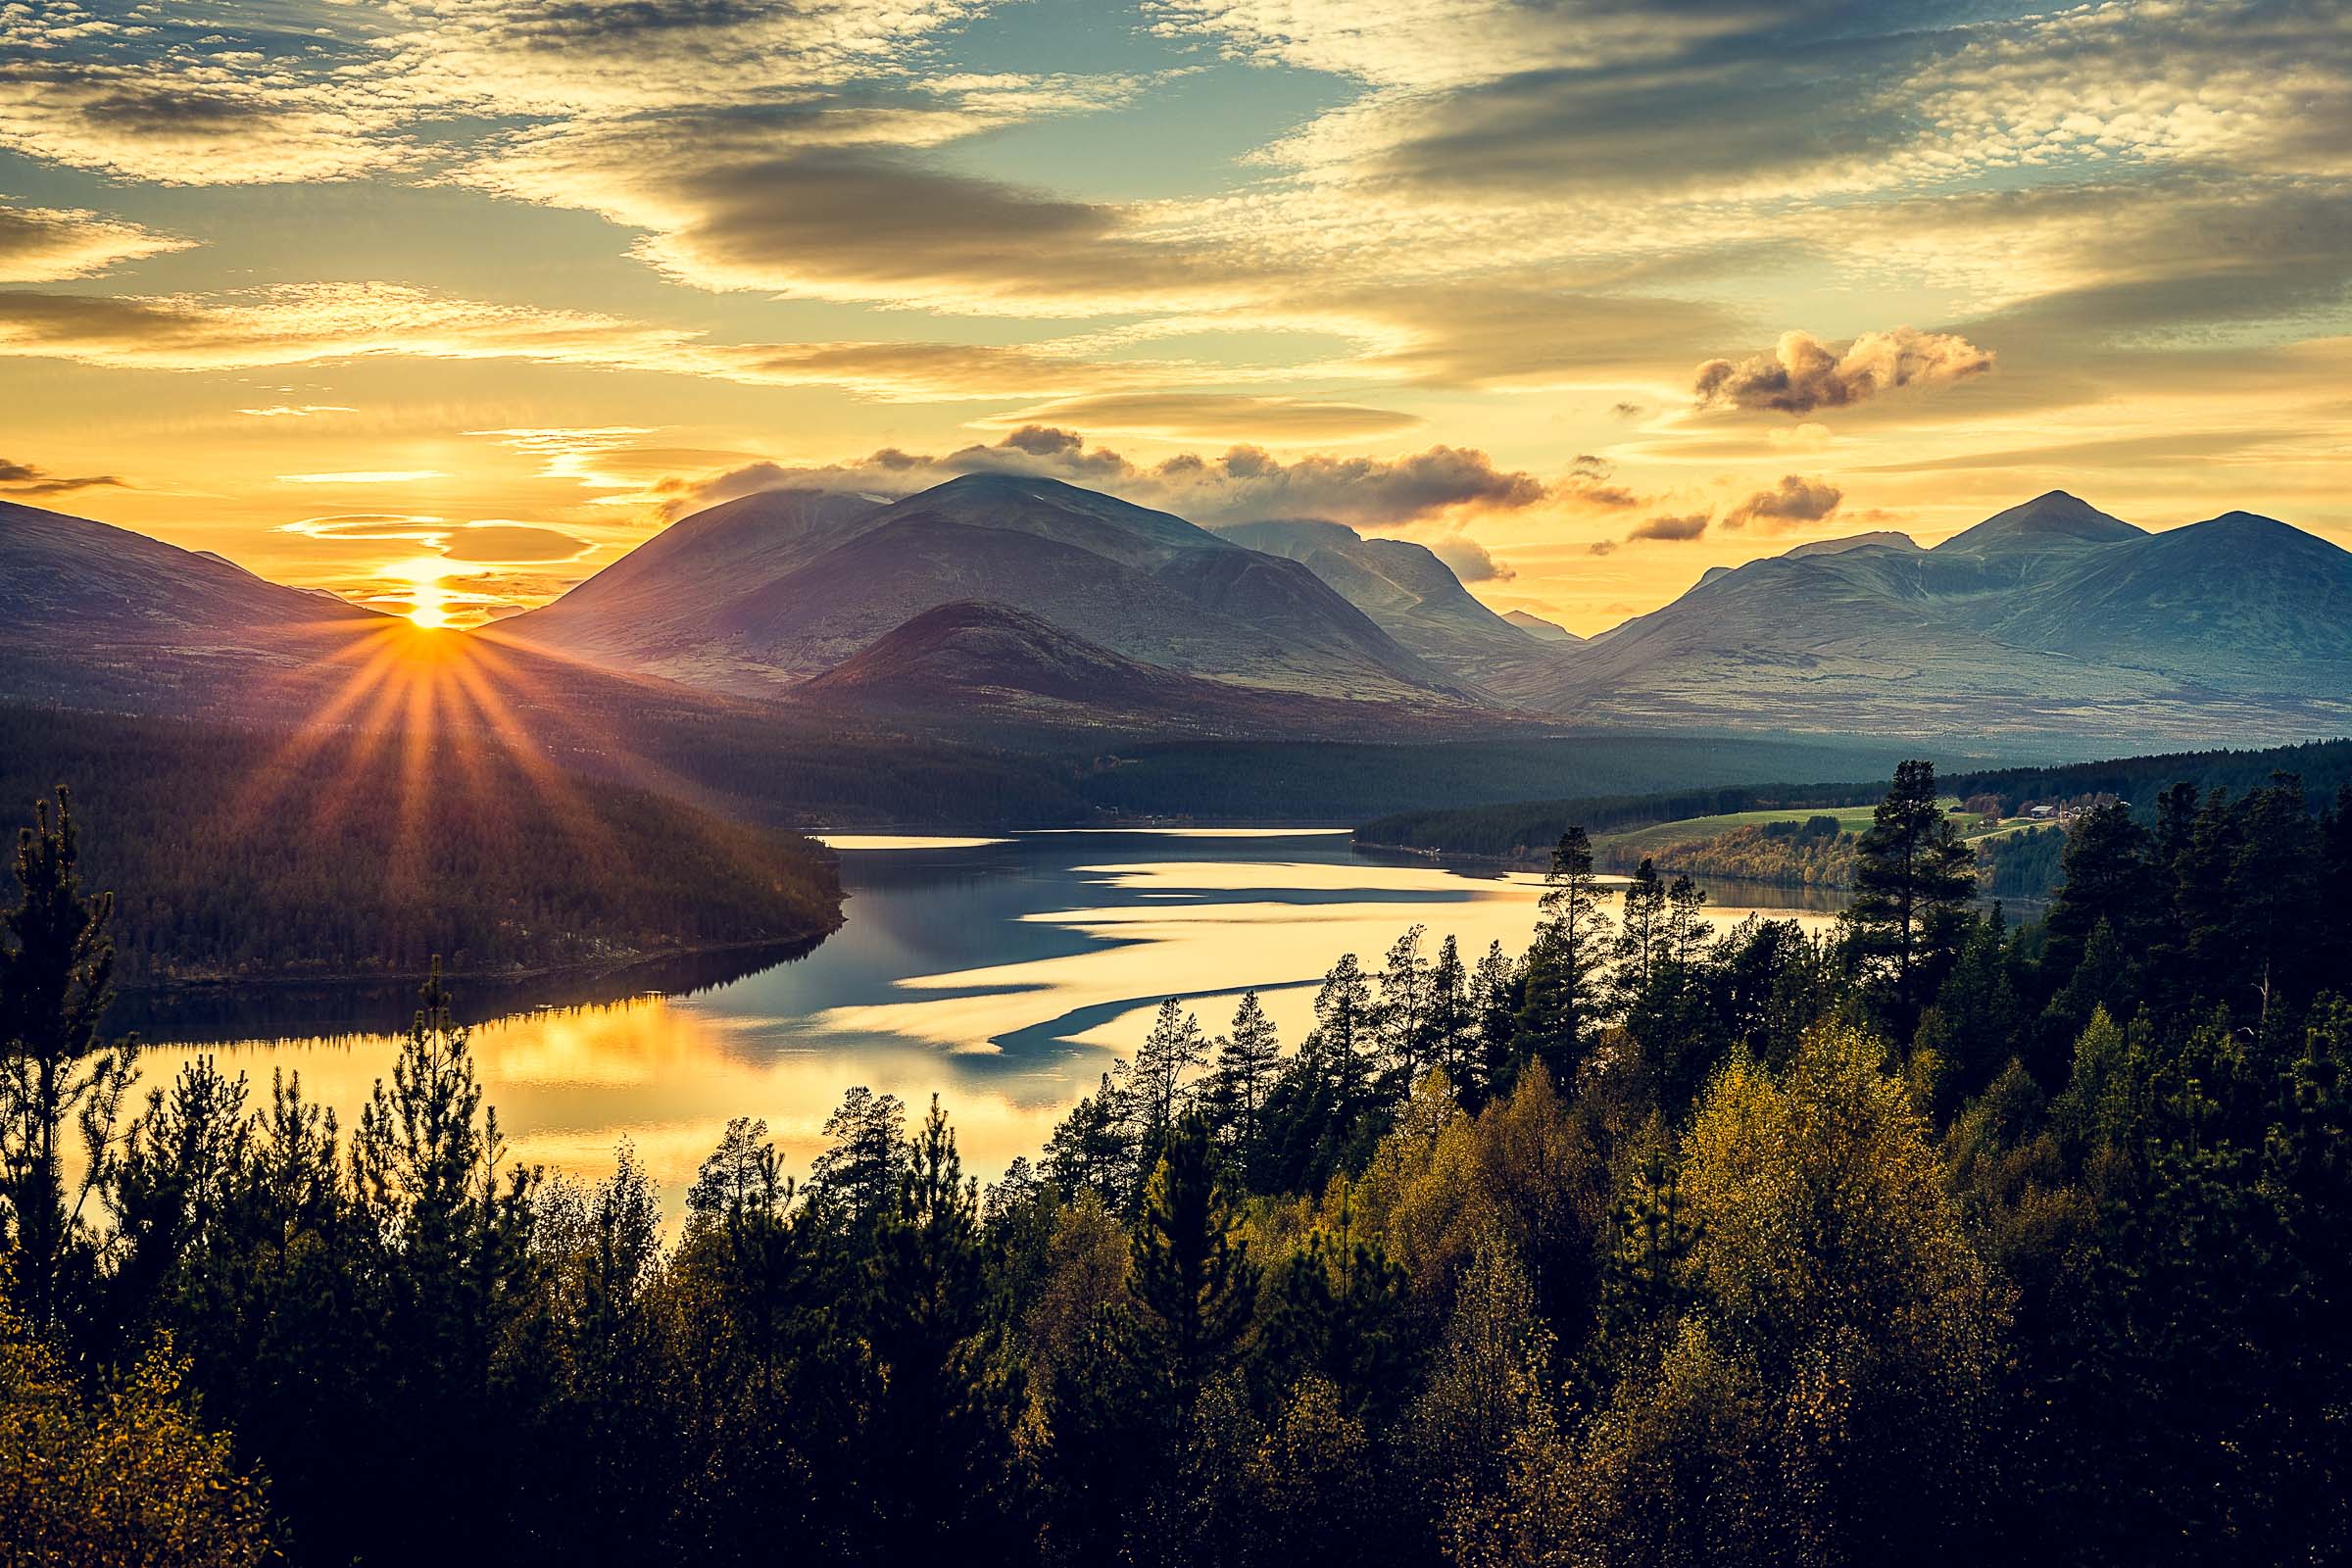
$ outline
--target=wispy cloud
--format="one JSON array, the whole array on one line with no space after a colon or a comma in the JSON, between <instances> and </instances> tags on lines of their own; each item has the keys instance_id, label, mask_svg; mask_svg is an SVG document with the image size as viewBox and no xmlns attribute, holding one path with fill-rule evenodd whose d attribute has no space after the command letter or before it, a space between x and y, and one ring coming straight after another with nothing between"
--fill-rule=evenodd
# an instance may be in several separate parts
<instances>
[{"instance_id":1,"label":"wispy cloud","mask_svg":"<svg viewBox=\"0 0 2352 1568\"><path fill-rule=\"evenodd\" d=\"M190 248L195 242L82 210L0 205L0 283L21 283L58 281L101 274L123 264Z\"/></svg>"},{"instance_id":2,"label":"wispy cloud","mask_svg":"<svg viewBox=\"0 0 2352 1568\"><path fill-rule=\"evenodd\" d=\"M125 487L125 481L113 474L74 476L57 474L32 465L0 458L0 495L33 498L61 495L80 490L102 487Z\"/></svg>"}]
</instances>

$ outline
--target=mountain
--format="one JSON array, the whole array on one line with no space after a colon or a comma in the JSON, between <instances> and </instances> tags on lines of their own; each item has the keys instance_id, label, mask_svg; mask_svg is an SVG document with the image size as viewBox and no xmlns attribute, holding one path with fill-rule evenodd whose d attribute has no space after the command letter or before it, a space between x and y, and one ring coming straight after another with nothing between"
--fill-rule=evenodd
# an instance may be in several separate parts
<instances>
[{"instance_id":1,"label":"mountain","mask_svg":"<svg viewBox=\"0 0 2352 1568\"><path fill-rule=\"evenodd\" d=\"M234 564L94 520L0 503L0 702L179 720L223 720L274 731L290 764L345 735L402 730L463 759L486 750L541 774L550 769L649 788L744 819L803 826L886 821L1027 822L1082 820L1089 811L1066 766L843 713L760 703L551 656L509 639L505 623L471 632L424 632L398 618L265 580Z\"/></svg>"},{"instance_id":2,"label":"mountain","mask_svg":"<svg viewBox=\"0 0 2352 1568\"><path fill-rule=\"evenodd\" d=\"M1502 618L1515 627L1543 641L1572 644L1584 641L1580 637L1551 621L1523 611L1514 610L1503 612Z\"/></svg>"},{"instance_id":3,"label":"mountain","mask_svg":"<svg viewBox=\"0 0 2352 1568\"><path fill-rule=\"evenodd\" d=\"M1910 536L1899 531L1880 530L1850 536L1803 543L1782 554L1788 558L1839 554L1849 550L1882 546L1904 550L1916 550L1920 548Z\"/></svg>"},{"instance_id":4,"label":"mountain","mask_svg":"<svg viewBox=\"0 0 2352 1568\"><path fill-rule=\"evenodd\" d=\"M1130 660L1227 683L1326 696L1423 700L1459 694L1456 681L1405 648L1301 564L1247 548L1177 517L1056 481L993 474L966 476L888 505L790 491L753 496L691 516L548 606L502 623L508 634L555 651L743 695L774 696L836 666L922 612L945 604L981 600L1022 611Z\"/></svg>"},{"instance_id":5,"label":"mountain","mask_svg":"<svg viewBox=\"0 0 2352 1568\"><path fill-rule=\"evenodd\" d=\"M1363 537L1342 524L1321 519L1257 521L1220 528L1222 536L1250 548L1302 563L1403 646L1465 684L1516 702L1550 685L1560 674L1559 643L1574 640L1555 626L1550 637L1538 636L1489 608L1467 590L1449 566L1427 547L1407 541Z\"/></svg>"},{"instance_id":6,"label":"mountain","mask_svg":"<svg viewBox=\"0 0 2352 1568\"><path fill-rule=\"evenodd\" d=\"M2272 518L2236 511L2187 527L2136 538L2080 561L2028 602L1992 622L2002 640L2066 655L2141 667L2188 669L2227 692L2352 696L2352 555L2326 541Z\"/></svg>"},{"instance_id":7,"label":"mountain","mask_svg":"<svg viewBox=\"0 0 2352 1568\"><path fill-rule=\"evenodd\" d=\"M270 582L210 552L186 551L126 529L22 505L0 502L0 696L118 708L172 707L193 713L282 681L303 682L321 660L375 631L398 624L390 617L333 599Z\"/></svg>"},{"instance_id":8,"label":"mountain","mask_svg":"<svg viewBox=\"0 0 2352 1568\"><path fill-rule=\"evenodd\" d=\"M1888 544L1765 559L1710 575L1675 602L1586 644L1568 680L1545 695L1547 709L1615 721L1936 735L2288 740L2352 728L2352 553L2280 523L2235 514L2152 535L2058 491L1999 514L1931 550Z\"/></svg>"},{"instance_id":9,"label":"mountain","mask_svg":"<svg viewBox=\"0 0 2352 1568\"><path fill-rule=\"evenodd\" d=\"M2100 511L2065 491L2051 491L1997 514L1935 547L1948 556L2006 557L2059 553L2083 545L2102 545L2148 537L2145 531Z\"/></svg>"},{"instance_id":10,"label":"mountain","mask_svg":"<svg viewBox=\"0 0 2352 1568\"><path fill-rule=\"evenodd\" d=\"M1013 607L984 602L957 602L927 610L795 691L798 702L919 719L949 731L975 726L1001 737L1017 725L1062 738L1073 730L1278 738L1355 738L1372 722L1429 733L1461 732L1471 715L1458 704L1369 704L1245 687L1140 662Z\"/></svg>"}]
</instances>

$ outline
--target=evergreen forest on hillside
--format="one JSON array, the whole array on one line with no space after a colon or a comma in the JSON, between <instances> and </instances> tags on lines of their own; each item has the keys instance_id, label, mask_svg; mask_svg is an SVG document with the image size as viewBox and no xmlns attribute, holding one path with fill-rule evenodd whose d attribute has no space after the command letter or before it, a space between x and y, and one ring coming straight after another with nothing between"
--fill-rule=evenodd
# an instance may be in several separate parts
<instances>
[{"instance_id":1,"label":"evergreen forest on hillside","mask_svg":"<svg viewBox=\"0 0 2352 1568\"><path fill-rule=\"evenodd\" d=\"M2352 1549L2352 787L2317 800L2289 773L2225 789L2177 781L2077 820L2047 915L2021 927L1975 906L1975 876L1928 763L1900 767L1858 844L1854 906L1832 933L1757 917L1716 934L1690 880L1641 868L1623 891L1597 883L1586 825L1559 833L1533 945L1466 954L1410 929L1382 956L1337 957L1304 1040L1280 1042L1254 999L1205 1025L1175 1004L1041 1150L984 1192L962 1174L948 1113L851 1089L810 1170L786 1172L761 1121L726 1126L678 1216L663 1216L630 1149L592 1186L511 1165L439 977L427 984L394 1073L345 1126L284 1077L263 1085L196 1063L171 1084L132 1084L133 1054L105 1031L114 903L89 892L63 802L22 835L16 907L0 912L0 1525L12 1562L431 1562L1364 1564L2323 1563Z\"/></svg>"},{"instance_id":2,"label":"evergreen forest on hillside","mask_svg":"<svg viewBox=\"0 0 2352 1568\"><path fill-rule=\"evenodd\" d=\"M839 926L841 891L829 852L796 835L743 824L638 787L563 774L527 751L473 745L436 748L428 735L404 732L280 732L226 725L127 719L0 706L0 800L31 802L61 778L75 781L74 808L88 834L90 881L118 891L112 931L121 985L419 975L436 954L456 972L495 975L627 962L705 947L813 941Z\"/></svg>"}]
</instances>

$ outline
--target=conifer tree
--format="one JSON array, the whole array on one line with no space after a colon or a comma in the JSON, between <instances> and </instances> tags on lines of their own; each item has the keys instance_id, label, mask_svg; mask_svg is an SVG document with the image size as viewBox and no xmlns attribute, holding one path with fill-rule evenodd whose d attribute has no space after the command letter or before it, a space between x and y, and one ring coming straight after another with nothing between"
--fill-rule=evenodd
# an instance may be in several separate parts
<instances>
[{"instance_id":1,"label":"conifer tree","mask_svg":"<svg viewBox=\"0 0 2352 1568\"><path fill-rule=\"evenodd\" d=\"M1600 1331L1606 1344L1621 1348L1673 1330L1675 1320L1690 1298L1683 1267L1695 1239L1695 1228L1683 1202L1678 1172L1661 1150L1647 1152L1614 1217L1614 1240L1603 1265Z\"/></svg>"},{"instance_id":2,"label":"conifer tree","mask_svg":"<svg viewBox=\"0 0 2352 1568\"><path fill-rule=\"evenodd\" d=\"M1279 1039L1253 989L1242 997L1229 1033L1219 1041L1214 1071L1217 1101L1238 1158L1247 1171L1258 1140L1260 1115L1279 1061Z\"/></svg>"},{"instance_id":3,"label":"conifer tree","mask_svg":"<svg viewBox=\"0 0 2352 1568\"><path fill-rule=\"evenodd\" d=\"M1470 982L1470 1004L1474 1018L1473 1060L1456 1084L1465 1107L1476 1110L1490 1094L1508 1082L1520 1026L1523 981L1519 965L1504 952L1499 941L1494 941L1480 960Z\"/></svg>"},{"instance_id":4,"label":"conifer tree","mask_svg":"<svg viewBox=\"0 0 2352 1568\"><path fill-rule=\"evenodd\" d=\"M1171 998L1161 1003L1152 1027L1132 1062L1131 1079L1136 1107L1142 1118L1137 1141L1147 1159L1156 1150L1176 1118L1185 1091L1185 1075L1205 1063L1210 1050L1196 1017Z\"/></svg>"},{"instance_id":5,"label":"conifer tree","mask_svg":"<svg viewBox=\"0 0 2352 1568\"><path fill-rule=\"evenodd\" d=\"M1441 944L1440 955L1430 970L1426 1065L1442 1069L1457 1086L1475 1075L1476 1067L1471 1058L1475 1027L1474 1007L1470 992L1470 977L1463 964L1455 937L1449 933Z\"/></svg>"},{"instance_id":6,"label":"conifer tree","mask_svg":"<svg viewBox=\"0 0 2352 1568\"><path fill-rule=\"evenodd\" d=\"M1897 1040L1908 1040L1960 937L1960 916L1975 893L1974 857L1938 802L1934 764L1924 760L1899 763L1892 785L1858 843L1853 901L1843 917L1855 958L1879 981L1880 1003Z\"/></svg>"},{"instance_id":7,"label":"conifer tree","mask_svg":"<svg viewBox=\"0 0 2352 1568\"><path fill-rule=\"evenodd\" d=\"M1376 1036L1372 990L1354 954L1344 955L1328 972L1313 1004L1317 1022L1313 1052L1344 1112L1351 1116L1363 1103L1368 1093Z\"/></svg>"},{"instance_id":8,"label":"conifer tree","mask_svg":"<svg viewBox=\"0 0 2352 1568\"><path fill-rule=\"evenodd\" d=\"M1428 1063L1428 1031L1431 1007L1431 963L1421 953L1426 927L1414 923L1390 947L1379 980L1379 999L1375 1006L1374 1019L1387 1077L1392 1080L1391 1093L1397 1098L1410 1092L1411 1085Z\"/></svg>"},{"instance_id":9,"label":"conifer tree","mask_svg":"<svg viewBox=\"0 0 2352 1568\"><path fill-rule=\"evenodd\" d=\"M847 1090L842 1102L828 1117L823 1130L829 1146L810 1162L810 1186L815 1197L836 1207L855 1230L864 1230L882 1221L896 1200L905 1158L904 1106L895 1095L877 1095L864 1085Z\"/></svg>"},{"instance_id":10,"label":"conifer tree","mask_svg":"<svg viewBox=\"0 0 2352 1568\"><path fill-rule=\"evenodd\" d=\"M113 895L82 896L78 870L78 839L69 791L57 788L54 819L47 802L36 805L34 825L21 830L14 864L20 902L0 916L0 1220L15 1243L20 1293L30 1318L44 1328L57 1319L64 1272L90 1266L89 1242L80 1224L83 1203L107 1174L121 1102L132 1077L132 1042L106 1043L99 1028L112 997L114 950L109 929L114 910ZM70 1126L81 1133L85 1168L73 1196L67 1193L64 1141Z\"/></svg>"},{"instance_id":11,"label":"conifer tree","mask_svg":"<svg viewBox=\"0 0 2352 1568\"><path fill-rule=\"evenodd\" d=\"M1189 1410L1206 1381L1228 1364L1250 1319L1259 1274L1239 1228L1230 1193L1218 1176L1213 1145L1204 1119L1188 1114L1177 1125L1148 1188L1142 1219L1134 1238L1132 1287L1138 1304L1139 1353L1157 1384L1180 1409Z\"/></svg>"},{"instance_id":12,"label":"conifer tree","mask_svg":"<svg viewBox=\"0 0 2352 1568\"><path fill-rule=\"evenodd\" d=\"M1670 948L1667 890L1651 858L1644 856L1625 889L1620 927L1615 948L1620 983L1629 996L1637 996L1645 990L1657 965L1664 959Z\"/></svg>"},{"instance_id":13,"label":"conifer tree","mask_svg":"<svg viewBox=\"0 0 2352 1568\"><path fill-rule=\"evenodd\" d=\"M1521 1049L1538 1054L1561 1083L1573 1083L1583 1063L1592 1034L1603 1015L1602 979L1613 945L1611 921L1605 910L1588 835L1581 826L1568 828L1554 848L1541 906L1544 917L1527 956L1520 1017Z\"/></svg>"},{"instance_id":14,"label":"conifer tree","mask_svg":"<svg viewBox=\"0 0 2352 1568\"><path fill-rule=\"evenodd\" d=\"M869 1336L882 1372L871 1443L878 1461L871 1477L884 1527L884 1560L906 1561L946 1550L996 1550L1006 1544L997 1536L1007 1514L1011 1415L1019 1391L1004 1379L981 1340L988 1323L977 1185L963 1177L954 1135L935 1094L924 1123L910 1145L893 1211L884 1223L874 1262L875 1301Z\"/></svg>"}]
</instances>

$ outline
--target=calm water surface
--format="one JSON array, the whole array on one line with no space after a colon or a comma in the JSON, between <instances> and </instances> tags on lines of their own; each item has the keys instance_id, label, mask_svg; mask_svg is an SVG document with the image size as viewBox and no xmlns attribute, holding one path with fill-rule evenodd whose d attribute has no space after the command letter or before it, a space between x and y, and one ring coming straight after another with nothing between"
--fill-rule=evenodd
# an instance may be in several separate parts
<instances>
[{"instance_id":1,"label":"calm water surface","mask_svg":"<svg viewBox=\"0 0 2352 1568\"><path fill-rule=\"evenodd\" d=\"M796 1172L806 1169L828 1112L852 1084L899 1095L916 1115L936 1091L956 1123L967 1171L991 1180L1017 1154L1036 1152L1065 1109L1140 1041L1161 998L1186 998L1212 1035L1224 1029L1242 991L1255 986L1289 1046L1306 1030L1315 984L1339 954L1355 951L1371 970L1405 926L1425 923L1430 953L1450 933L1470 957L1497 939L1516 954L1536 924L1541 878L1359 855L1344 832L1277 828L1030 833L1000 839L834 836L850 897L845 929L802 956L713 959L610 983L596 999L542 1006L475 997L473 1045L482 1079L515 1157L589 1178L609 1171L615 1143L630 1140L662 1187L669 1215L730 1115L763 1116ZM146 1083L162 1082L199 1052L249 1075L263 1098L272 1069L299 1070L308 1096L337 1107L346 1126L395 1054L394 1035L410 1004L392 994L305 1008L277 996L130 1019L153 1044L141 1057ZM1833 918L1829 899L1749 888L1708 913L1727 924L1760 907L1815 925Z\"/></svg>"}]
</instances>

